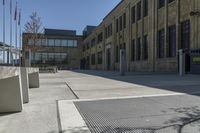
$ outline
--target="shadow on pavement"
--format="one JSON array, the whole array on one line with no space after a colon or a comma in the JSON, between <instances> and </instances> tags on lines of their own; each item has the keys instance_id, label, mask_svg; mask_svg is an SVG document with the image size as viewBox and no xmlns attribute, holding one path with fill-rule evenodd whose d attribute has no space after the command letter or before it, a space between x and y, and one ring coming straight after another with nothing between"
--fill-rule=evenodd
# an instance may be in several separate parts
<instances>
[{"instance_id":1,"label":"shadow on pavement","mask_svg":"<svg viewBox=\"0 0 200 133\"><path fill-rule=\"evenodd\" d=\"M156 88L171 91L181 93L185 93L195 95L200 93L200 75L186 75L183 77L181 77L177 74L170 74L164 73L166 74L160 73L143 73L145 72L137 73L127 73L126 76L120 76L120 73L115 71L106 71L86 70L73 70L73 72L80 73L84 74L89 75L97 76L109 79L120 81L124 82L131 83L144 86Z\"/></svg>"}]
</instances>

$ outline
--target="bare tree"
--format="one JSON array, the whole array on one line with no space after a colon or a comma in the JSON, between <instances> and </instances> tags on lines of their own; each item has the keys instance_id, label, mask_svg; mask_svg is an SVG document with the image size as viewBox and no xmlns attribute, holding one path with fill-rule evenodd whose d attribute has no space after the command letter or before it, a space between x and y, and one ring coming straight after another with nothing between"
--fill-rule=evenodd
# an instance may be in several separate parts
<instances>
[{"instance_id":1,"label":"bare tree","mask_svg":"<svg viewBox=\"0 0 200 133\"><path fill-rule=\"evenodd\" d=\"M44 28L42 26L41 16L40 18L37 13L38 12L33 12L31 16L30 15L30 20L25 24L24 29L26 33L30 33L28 35L29 40L27 41L31 41L31 46L27 45L26 46L26 47L31 48L31 49L33 53L33 57L35 60L35 52L40 48L39 44L38 46L36 46L39 40L43 38L43 33L42 35Z\"/></svg>"},{"instance_id":2,"label":"bare tree","mask_svg":"<svg viewBox=\"0 0 200 133\"><path fill-rule=\"evenodd\" d=\"M43 29L42 27L41 16L40 18L37 14L37 12L33 12L31 16L30 17L30 21L25 24L25 32L27 33L31 33L35 35L36 35L40 33L42 33Z\"/></svg>"}]
</instances>

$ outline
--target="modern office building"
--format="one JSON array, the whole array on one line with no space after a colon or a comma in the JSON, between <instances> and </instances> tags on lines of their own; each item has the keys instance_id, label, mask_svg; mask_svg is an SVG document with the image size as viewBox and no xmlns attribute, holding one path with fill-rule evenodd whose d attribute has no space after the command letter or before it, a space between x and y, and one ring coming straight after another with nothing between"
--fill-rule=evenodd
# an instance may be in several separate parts
<instances>
[{"instance_id":1,"label":"modern office building","mask_svg":"<svg viewBox=\"0 0 200 133\"><path fill-rule=\"evenodd\" d=\"M76 35L76 31L70 30L47 29L46 29L45 29L43 34L38 34L36 38L33 34L27 33L23 33L23 49L22 51L23 55L22 62L23 66L35 66L40 67L55 66L59 68L60 69L76 69L80 67L80 49L79 47L82 41L82 36Z\"/></svg>"},{"instance_id":2,"label":"modern office building","mask_svg":"<svg viewBox=\"0 0 200 133\"><path fill-rule=\"evenodd\" d=\"M126 59L126 67L127 71L174 72L178 71L178 49L184 49L186 53L186 71L189 71L190 65L189 50L200 48L200 1L198 0L122 0L103 20L83 41L81 59L82 68L89 69L112 70L119 70L119 65L120 49L125 49Z\"/></svg>"}]
</instances>

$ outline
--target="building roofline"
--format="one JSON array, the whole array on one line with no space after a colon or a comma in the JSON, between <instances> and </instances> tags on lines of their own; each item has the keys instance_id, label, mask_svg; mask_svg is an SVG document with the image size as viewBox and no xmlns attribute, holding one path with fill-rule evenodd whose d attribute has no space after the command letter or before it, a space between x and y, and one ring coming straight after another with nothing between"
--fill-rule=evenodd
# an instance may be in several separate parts
<instances>
[{"instance_id":1,"label":"building roofline","mask_svg":"<svg viewBox=\"0 0 200 133\"><path fill-rule=\"evenodd\" d=\"M121 0L110 12L102 19L104 20L113 12L122 4L124 0Z\"/></svg>"}]
</instances>

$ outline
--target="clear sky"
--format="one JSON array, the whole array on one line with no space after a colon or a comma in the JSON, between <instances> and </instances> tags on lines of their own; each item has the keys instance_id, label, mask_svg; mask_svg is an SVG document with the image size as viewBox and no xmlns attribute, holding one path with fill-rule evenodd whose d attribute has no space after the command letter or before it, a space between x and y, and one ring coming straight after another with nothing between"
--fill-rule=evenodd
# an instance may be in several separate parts
<instances>
[{"instance_id":1,"label":"clear sky","mask_svg":"<svg viewBox=\"0 0 200 133\"><path fill-rule=\"evenodd\" d=\"M30 16L32 12L36 11L41 18L42 18L43 26L47 28L69 29L76 30L77 30L77 34L82 34L82 31L86 25L98 25L102 20L113 8L115 6L121 1L119 0L18 0L18 4L22 10L22 29L23 31L24 24L29 20L29 16ZM10 32L9 25L9 1L11 0L6 0L6 8L7 12L6 17L6 42L9 43ZM2 17L3 19L2 14L2 8L3 2L0 2L0 41L3 41L2 36ZM16 0L13 0L13 15L14 17L14 13ZM14 41L14 32L13 34L13 43ZM13 23L13 28L14 26L14 21Z\"/></svg>"}]
</instances>

